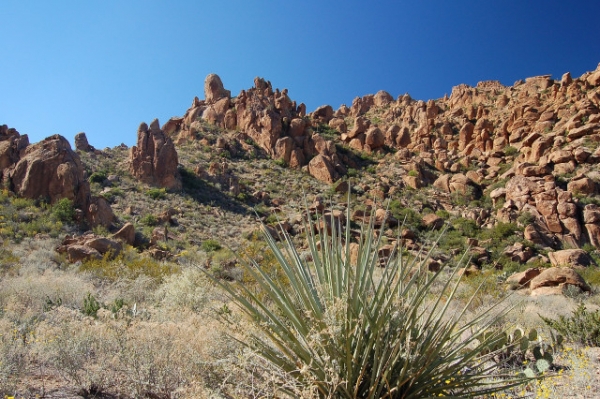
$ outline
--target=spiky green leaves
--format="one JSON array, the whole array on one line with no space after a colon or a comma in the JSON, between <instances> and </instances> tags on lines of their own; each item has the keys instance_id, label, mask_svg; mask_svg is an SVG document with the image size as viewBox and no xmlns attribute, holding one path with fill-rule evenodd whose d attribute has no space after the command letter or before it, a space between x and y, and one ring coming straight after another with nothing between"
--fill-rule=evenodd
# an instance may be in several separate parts
<instances>
[{"instance_id":1,"label":"spiky green leaves","mask_svg":"<svg viewBox=\"0 0 600 399\"><path fill-rule=\"evenodd\" d=\"M502 375L496 363L490 361L495 352L487 350L505 336L491 327L503 313L483 313L467 320L468 303L459 308L453 299L460 280L444 268L436 273L429 273L425 265L429 254L410 258L401 255L402 251L395 250L383 260L378 253L384 231L376 231L372 223L363 227L356 237L342 218L325 220L322 216L315 221L308 217L305 226L310 257L301 256L288 235L283 231L281 245L265 230L264 238L286 277L285 285L272 278L254 260L244 262L244 269L267 295L262 299L241 284L217 281L254 323L260 333L249 336L244 342L277 367L285 371L303 388L311 388L318 398L373 398L471 397L499 391L525 382L525 376ZM296 395L294 390L286 388L287 394Z\"/></svg>"}]
</instances>

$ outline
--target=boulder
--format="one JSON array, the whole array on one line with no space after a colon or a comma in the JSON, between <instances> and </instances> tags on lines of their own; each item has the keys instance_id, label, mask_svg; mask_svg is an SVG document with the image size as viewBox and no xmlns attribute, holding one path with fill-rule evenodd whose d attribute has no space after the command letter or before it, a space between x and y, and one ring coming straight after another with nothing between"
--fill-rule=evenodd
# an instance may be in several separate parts
<instances>
[{"instance_id":1,"label":"boulder","mask_svg":"<svg viewBox=\"0 0 600 399\"><path fill-rule=\"evenodd\" d=\"M111 236L113 239L120 240L129 245L133 245L135 241L135 234L136 236L135 228L133 224L128 222L119 230Z\"/></svg>"},{"instance_id":2,"label":"boulder","mask_svg":"<svg viewBox=\"0 0 600 399\"><path fill-rule=\"evenodd\" d=\"M89 145L86 135L84 132L80 132L75 136L74 141L76 150L77 150L85 152L91 152L95 150L91 145Z\"/></svg>"},{"instance_id":3,"label":"boulder","mask_svg":"<svg viewBox=\"0 0 600 399\"><path fill-rule=\"evenodd\" d=\"M67 247L65 252L70 263L74 263L80 261L94 260L98 260L102 259L102 255L96 250L90 247L82 245L75 245L77 244Z\"/></svg>"},{"instance_id":4,"label":"boulder","mask_svg":"<svg viewBox=\"0 0 600 399\"><path fill-rule=\"evenodd\" d=\"M111 226L115 220L115 216L109 203L105 198L101 197L91 197L89 204L87 208L87 216L88 222L92 227L100 225L107 227Z\"/></svg>"},{"instance_id":5,"label":"boulder","mask_svg":"<svg viewBox=\"0 0 600 399\"><path fill-rule=\"evenodd\" d=\"M326 157L320 154L314 157L308 164L308 170L311 176L323 182L329 183L333 183L336 179L336 175L335 170L330 160Z\"/></svg>"},{"instance_id":6,"label":"boulder","mask_svg":"<svg viewBox=\"0 0 600 399\"><path fill-rule=\"evenodd\" d=\"M592 86L599 86L600 84L600 69L597 69L597 70L589 75L586 80Z\"/></svg>"},{"instance_id":7,"label":"boulder","mask_svg":"<svg viewBox=\"0 0 600 399\"><path fill-rule=\"evenodd\" d=\"M173 190L177 190L181 189L182 185L178 169L178 156L172 140L160 129L157 118L151 123L150 128L143 122L138 129L137 145L132 147L130 151L130 161L129 169L132 175L144 183Z\"/></svg>"},{"instance_id":8,"label":"boulder","mask_svg":"<svg viewBox=\"0 0 600 399\"><path fill-rule=\"evenodd\" d=\"M385 138L383 134L379 128L375 127L371 127L365 134L365 144L369 146L371 149L375 149L379 148L383 146L385 142Z\"/></svg>"},{"instance_id":9,"label":"boulder","mask_svg":"<svg viewBox=\"0 0 600 399\"><path fill-rule=\"evenodd\" d=\"M552 268L545 269L537 276L530 281L530 287L532 291L531 296L554 294L560 294L569 285L574 286L584 291L589 292L590 288L581 276L574 270L567 268L550 267ZM555 289L548 289L548 287L552 287ZM540 290L537 293L536 290Z\"/></svg>"},{"instance_id":10,"label":"boulder","mask_svg":"<svg viewBox=\"0 0 600 399\"><path fill-rule=\"evenodd\" d=\"M214 74L210 74L205 78L204 88L205 100L207 104L214 103L223 98L230 99L231 95L230 91L224 89L223 83L218 75Z\"/></svg>"},{"instance_id":11,"label":"boulder","mask_svg":"<svg viewBox=\"0 0 600 399\"><path fill-rule=\"evenodd\" d=\"M100 253L104 254L110 251L113 256L117 256L121 252L122 248L122 244L118 241L114 240L104 237L96 237L85 241L85 246L87 246L94 249Z\"/></svg>"},{"instance_id":12,"label":"boulder","mask_svg":"<svg viewBox=\"0 0 600 399\"><path fill-rule=\"evenodd\" d=\"M587 177L582 177L578 179L572 179L567 185L567 190L574 193L583 194L594 194L596 191L596 186L595 182L591 179Z\"/></svg>"},{"instance_id":13,"label":"boulder","mask_svg":"<svg viewBox=\"0 0 600 399\"><path fill-rule=\"evenodd\" d=\"M517 289L529 287L530 281L541 274L541 268L531 268L522 272L516 273L507 278L506 283L511 286L515 286Z\"/></svg>"},{"instance_id":14,"label":"boulder","mask_svg":"<svg viewBox=\"0 0 600 399\"><path fill-rule=\"evenodd\" d=\"M78 237L67 235L59 247L55 248L57 252L66 254L71 263L93 259L102 259L105 255L112 259L118 255L122 249L122 244L118 241L104 237L98 236L92 233L88 233Z\"/></svg>"},{"instance_id":15,"label":"boulder","mask_svg":"<svg viewBox=\"0 0 600 399\"><path fill-rule=\"evenodd\" d=\"M585 267L590 265L592 261L588 254L584 250L578 249L565 249L567 250L562 250L548 253L548 256L553 266L558 267L562 266L575 267Z\"/></svg>"},{"instance_id":16,"label":"boulder","mask_svg":"<svg viewBox=\"0 0 600 399\"><path fill-rule=\"evenodd\" d=\"M312 118L320 123L329 123L329 122L333 117L334 113L333 108L329 105L325 105L318 107L312 114Z\"/></svg>"},{"instance_id":17,"label":"boulder","mask_svg":"<svg viewBox=\"0 0 600 399\"><path fill-rule=\"evenodd\" d=\"M76 206L83 207L87 205L90 192L89 185L84 176L84 169L79 157L71 148L67 140L59 135L54 135L28 147L23 155L10 174L10 181L13 191L20 196L33 199L44 198L54 203L60 199L65 198L72 200Z\"/></svg>"},{"instance_id":18,"label":"boulder","mask_svg":"<svg viewBox=\"0 0 600 399\"><path fill-rule=\"evenodd\" d=\"M387 92L382 90L376 93L373 98L374 105L378 107L382 107L387 105L394 101L393 97Z\"/></svg>"},{"instance_id":19,"label":"boulder","mask_svg":"<svg viewBox=\"0 0 600 399\"><path fill-rule=\"evenodd\" d=\"M0 125L0 177L18 162L22 154L29 144L28 135L20 135L16 129L10 128L6 125Z\"/></svg>"},{"instance_id":20,"label":"boulder","mask_svg":"<svg viewBox=\"0 0 600 399\"><path fill-rule=\"evenodd\" d=\"M431 213L423 216L422 220L425 227L431 230L438 230L442 228L444 224L444 220L440 217L433 213Z\"/></svg>"}]
</instances>

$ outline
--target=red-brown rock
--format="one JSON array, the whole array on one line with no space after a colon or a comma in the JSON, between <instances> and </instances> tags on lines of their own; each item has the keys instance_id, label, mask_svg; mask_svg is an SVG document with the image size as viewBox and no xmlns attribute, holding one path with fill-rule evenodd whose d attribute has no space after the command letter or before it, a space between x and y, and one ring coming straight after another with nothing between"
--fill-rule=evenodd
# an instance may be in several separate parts
<instances>
[{"instance_id":1,"label":"red-brown rock","mask_svg":"<svg viewBox=\"0 0 600 399\"><path fill-rule=\"evenodd\" d=\"M158 120L156 119L151 123L150 128L144 123L141 124L138 130L137 146L132 147L130 153L130 171L132 175L143 182L148 184L166 188L170 190L177 190L181 189L181 182L178 170L178 156L174 145L172 141L159 127Z\"/></svg>"},{"instance_id":2,"label":"red-brown rock","mask_svg":"<svg viewBox=\"0 0 600 399\"><path fill-rule=\"evenodd\" d=\"M565 268L552 267L552 268L545 269L537 276L530 281L530 287L534 296L544 293L549 294L558 294L569 285L577 287L583 291L590 291L590 288L581 276L575 271L571 269ZM560 289L555 291L542 291L538 293L534 291L544 287L557 287Z\"/></svg>"},{"instance_id":3,"label":"red-brown rock","mask_svg":"<svg viewBox=\"0 0 600 399\"><path fill-rule=\"evenodd\" d=\"M336 175L335 170L330 160L320 154L314 157L308 164L308 168L310 175L323 182L329 183L333 183L336 179Z\"/></svg>"}]
</instances>

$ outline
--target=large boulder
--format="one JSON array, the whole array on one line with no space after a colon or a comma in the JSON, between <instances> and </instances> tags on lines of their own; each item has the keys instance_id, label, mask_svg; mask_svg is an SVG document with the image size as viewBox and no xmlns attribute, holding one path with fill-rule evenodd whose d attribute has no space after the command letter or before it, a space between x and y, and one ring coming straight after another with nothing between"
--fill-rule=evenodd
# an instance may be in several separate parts
<instances>
[{"instance_id":1,"label":"large boulder","mask_svg":"<svg viewBox=\"0 0 600 399\"><path fill-rule=\"evenodd\" d=\"M224 89L223 83L218 75L214 74L209 74L205 80L204 86L205 100L207 104L214 103L223 98L228 98L228 100L231 96L230 91Z\"/></svg>"},{"instance_id":2,"label":"large boulder","mask_svg":"<svg viewBox=\"0 0 600 399\"><path fill-rule=\"evenodd\" d=\"M156 186L166 188L170 190L177 190L181 189L182 185L178 169L178 156L174 145L171 139L161 130L157 119L155 119L149 127L143 122L138 129L137 145L132 147L130 153L130 165L129 169L132 175L145 183Z\"/></svg>"},{"instance_id":3,"label":"large boulder","mask_svg":"<svg viewBox=\"0 0 600 399\"><path fill-rule=\"evenodd\" d=\"M531 295L533 296L562 294L567 287L568 286L573 286L578 288L583 291L589 292L590 288L583 278L574 270L567 268L552 267L544 270L530 281Z\"/></svg>"},{"instance_id":4,"label":"large boulder","mask_svg":"<svg viewBox=\"0 0 600 399\"><path fill-rule=\"evenodd\" d=\"M335 170L332 164L328 158L320 154L311 159L308 165L308 170L311 175L317 179L323 182L329 183L333 183L336 179L336 175Z\"/></svg>"},{"instance_id":5,"label":"large boulder","mask_svg":"<svg viewBox=\"0 0 600 399\"><path fill-rule=\"evenodd\" d=\"M562 250L548 253L548 256L553 266L558 267L562 266L575 267L585 267L590 265L592 261L588 254L584 250L578 249L565 249L567 250Z\"/></svg>"},{"instance_id":6,"label":"large boulder","mask_svg":"<svg viewBox=\"0 0 600 399\"><path fill-rule=\"evenodd\" d=\"M13 191L20 196L33 199L44 198L53 204L60 199L65 198L73 201L76 206L84 208L88 205L90 192L89 185L84 176L84 168L77 153L72 150L68 141L60 135L54 135L34 144L29 146L10 174L10 181Z\"/></svg>"},{"instance_id":7,"label":"large boulder","mask_svg":"<svg viewBox=\"0 0 600 399\"><path fill-rule=\"evenodd\" d=\"M74 141L76 150L87 152L90 152L95 150L93 146L90 145L87 138L85 132L81 132L76 135L75 136Z\"/></svg>"}]
</instances>

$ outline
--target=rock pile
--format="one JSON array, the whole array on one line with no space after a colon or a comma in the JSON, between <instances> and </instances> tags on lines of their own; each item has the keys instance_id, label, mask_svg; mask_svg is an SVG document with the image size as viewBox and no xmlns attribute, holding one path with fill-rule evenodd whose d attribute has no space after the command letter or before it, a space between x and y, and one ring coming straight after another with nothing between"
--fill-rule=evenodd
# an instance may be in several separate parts
<instances>
[{"instance_id":1,"label":"rock pile","mask_svg":"<svg viewBox=\"0 0 600 399\"><path fill-rule=\"evenodd\" d=\"M92 233L88 233L78 237L67 235L59 247L56 248L56 251L67 255L69 262L73 263L78 261L95 260L102 259L107 253L110 258L118 256L122 250L122 245L119 241L96 235Z\"/></svg>"}]
</instances>

